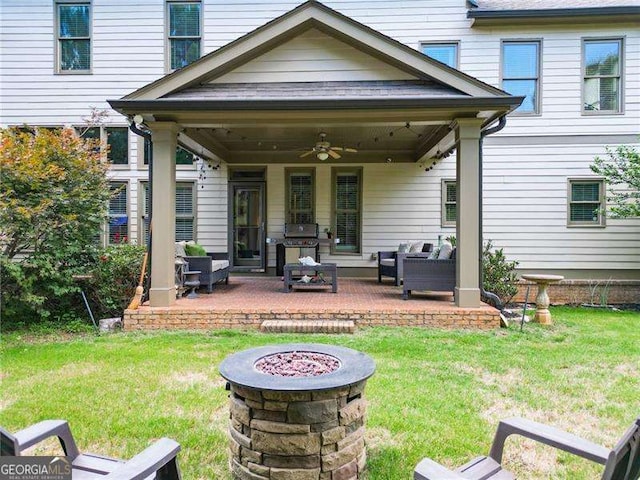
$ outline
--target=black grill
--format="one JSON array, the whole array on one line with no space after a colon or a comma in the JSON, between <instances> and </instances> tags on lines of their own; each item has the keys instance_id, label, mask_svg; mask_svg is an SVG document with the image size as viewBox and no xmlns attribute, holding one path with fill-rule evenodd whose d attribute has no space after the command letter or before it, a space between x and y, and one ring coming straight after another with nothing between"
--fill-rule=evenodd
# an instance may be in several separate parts
<instances>
[{"instance_id":1,"label":"black grill","mask_svg":"<svg viewBox=\"0 0 640 480\"><path fill-rule=\"evenodd\" d=\"M284 229L284 240L276 245L276 275L283 276L283 268L286 262L287 253L286 250L294 248L298 249L297 258L304 256L314 256L316 262L320 262L319 249L319 242L318 238L319 232L319 227L317 223L311 224L287 223Z\"/></svg>"}]
</instances>

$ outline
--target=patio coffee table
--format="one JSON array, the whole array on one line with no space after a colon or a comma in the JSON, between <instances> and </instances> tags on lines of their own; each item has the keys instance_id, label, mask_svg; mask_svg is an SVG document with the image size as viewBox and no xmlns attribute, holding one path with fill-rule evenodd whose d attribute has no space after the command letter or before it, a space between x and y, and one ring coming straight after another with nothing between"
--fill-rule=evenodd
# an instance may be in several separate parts
<instances>
[{"instance_id":1,"label":"patio coffee table","mask_svg":"<svg viewBox=\"0 0 640 480\"><path fill-rule=\"evenodd\" d=\"M293 287L307 289L332 288L332 293L337 293L338 280L337 273L337 264L333 263L324 263L314 266L305 266L298 263L291 263L284 266L284 289L285 293L291 292ZM319 273L326 273L330 274L330 278L324 277L324 282L314 283L305 283L294 280L292 274L294 271L299 272L304 275L306 273L315 276Z\"/></svg>"}]
</instances>

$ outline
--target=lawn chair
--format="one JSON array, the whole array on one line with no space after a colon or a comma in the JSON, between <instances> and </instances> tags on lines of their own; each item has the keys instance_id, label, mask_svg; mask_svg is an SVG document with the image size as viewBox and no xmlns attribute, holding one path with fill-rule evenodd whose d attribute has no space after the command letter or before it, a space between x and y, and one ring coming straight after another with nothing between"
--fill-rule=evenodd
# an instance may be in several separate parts
<instances>
[{"instance_id":1,"label":"lawn chair","mask_svg":"<svg viewBox=\"0 0 640 480\"><path fill-rule=\"evenodd\" d=\"M610 450L576 436L555 428L520 418L511 418L500 422L488 457L478 457L457 469L452 471L429 459L423 459L417 466L414 472L414 480L506 480L515 479L514 475L502 469L501 462L506 438L511 435L519 435L573 454L605 466L601 480L637 480L640 476L640 418L626 431L614 448Z\"/></svg>"},{"instance_id":2,"label":"lawn chair","mask_svg":"<svg viewBox=\"0 0 640 480\"><path fill-rule=\"evenodd\" d=\"M29 448L50 437L58 437L65 454L72 464L72 480L81 480L98 479L106 480L180 480L180 474L176 456L180 449L180 444L168 438L162 438L128 461L123 461L91 454L81 454L76 445L67 422L62 420L46 420L24 429L12 435L0 427L1 450L0 456L20 456L25 449Z\"/></svg>"}]
</instances>

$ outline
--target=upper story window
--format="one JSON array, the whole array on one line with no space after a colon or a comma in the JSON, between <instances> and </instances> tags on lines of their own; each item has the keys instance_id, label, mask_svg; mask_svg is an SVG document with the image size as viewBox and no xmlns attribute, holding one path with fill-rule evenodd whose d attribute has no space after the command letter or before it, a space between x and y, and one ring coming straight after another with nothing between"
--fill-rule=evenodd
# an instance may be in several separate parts
<instances>
[{"instance_id":1,"label":"upper story window","mask_svg":"<svg viewBox=\"0 0 640 480\"><path fill-rule=\"evenodd\" d=\"M168 21L169 66L170 70L175 70L186 66L199 58L201 51L201 1L167 1Z\"/></svg>"},{"instance_id":2,"label":"upper story window","mask_svg":"<svg viewBox=\"0 0 640 480\"><path fill-rule=\"evenodd\" d=\"M57 52L56 71L60 73L89 73L91 69L91 5L86 2L77 2L73 3L63 2L56 2L57 26Z\"/></svg>"},{"instance_id":3,"label":"upper story window","mask_svg":"<svg viewBox=\"0 0 640 480\"><path fill-rule=\"evenodd\" d=\"M540 41L504 41L502 45L502 89L513 95L526 97L523 102L515 111L522 114L535 114L540 113Z\"/></svg>"},{"instance_id":4,"label":"upper story window","mask_svg":"<svg viewBox=\"0 0 640 480\"><path fill-rule=\"evenodd\" d=\"M448 42L446 43L421 43L421 49L422 53L453 68L458 68L458 42Z\"/></svg>"},{"instance_id":5,"label":"upper story window","mask_svg":"<svg viewBox=\"0 0 640 480\"><path fill-rule=\"evenodd\" d=\"M314 169L311 168L307 169L286 169L286 196L287 200L286 207L286 221L289 223L315 223L314 205L315 201L314 188Z\"/></svg>"},{"instance_id":6,"label":"upper story window","mask_svg":"<svg viewBox=\"0 0 640 480\"><path fill-rule=\"evenodd\" d=\"M568 226L604 226L604 181L599 179L592 180L588 179L569 179Z\"/></svg>"},{"instance_id":7,"label":"upper story window","mask_svg":"<svg viewBox=\"0 0 640 480\"><path fill-rule=\"evenodd\" d=\"M583 73L584 77L583 92L583 111L593 113L621 113L622 71L622 39L594 39L592 40L584 40L583 51Z\"/></svg>"},{"instance_id":8,"label":"upper story window","mask_svg":"<svg viewBox=\"0 0 640 480\"><path fill-rule=\"evenodd\" d=\"M456 180L442 180L442 215L441 222L443 227L456 226L457 216L457 185Z\"/></svg>"},{"instance_id":9,"label":"upper story window","mask_svg":"<svg viewBox=\"0 0 640 480\"><path fill-rule=\"evenodd\" d=\"M191 153L178 145L176 149L175 162L176 165L182 165L193 166L195 162L195 156ZM145 137L143 147L143 165L148 166L151 153L151 143Z\"/></svg>"},{"instance_id":10,"label":"upper story window","mask_svg":"<svg viewBox=\"0 0 640 480\"><path fill-rule=\"evenodd\" d=\"M113 165L128 165L129 161L129 139L127 127L106 127L78 127L77 130L82 138L95 139L100 141L100 147L107 161Z\"/></svg>"}]
</instances>

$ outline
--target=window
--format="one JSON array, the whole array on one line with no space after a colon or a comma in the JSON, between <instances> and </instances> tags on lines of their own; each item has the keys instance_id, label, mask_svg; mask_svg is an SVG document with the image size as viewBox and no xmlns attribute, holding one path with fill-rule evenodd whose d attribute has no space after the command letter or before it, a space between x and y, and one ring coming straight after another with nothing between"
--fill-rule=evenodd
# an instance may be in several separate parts
<instances>
[{"instance_id":1,"label":"window","mask_svg":"<svg viewBox=\"0 0 640 480\"><path fill-rule=\"evenodd\" d=\"M176 182L175 210L176 214L175 237L175 241L184 241L195 240L195 183L191 182ZM141 185L142 219L140 231L142 232L141 237L141 242L146 243L148 239L148 218L149 190L147 182L142 182Z\"/></svg>"},{"instance_id":2,"label":"window","mask_svg":"<svg viewBox=\"0 0 640 480\"><path fill-rule=\"evenodd\" d=\"M179 146L176 149L176 165L193 165L195 161L195 156L183 148ZM144 138L144 165L148 165L149 161L149 157L151 153L151 144L148 139Z\"/></svg>"},{"instance_id":3,"label":"window","mask_svg":"<svg viewBox=\"0 0 640 480\"><path fill-rule=\"evenodd\" d=\"M458 43L453 42L449 43L425 43L421 44L421 51L428 56L453 68L458 68Z\"/></svg>"},{"instance_id":4,"label":"window","mask_svg":"<svg viewBox=\"0 0 640 480\"><path fill-rule=\"evenodd\" d=\"M91 5L85 2L71 3L56 2L57 22L57 55L56 70L61 73L74 72L88 73L91 69Z\"/></svg>"},{"instance_id":5,"label":"window","mask_svg":"<svg viewBox=\"0 0 640 480\"><path fill-rule=\"evenodd\" d=\"M362 168L332 168L333 186L333 215L332 222L336 239L340 243L333 243L331 249L332 253L361 253L361 217L362 211L361 207L362 189Z\"/></svg>"},{"instance_id":6,"label":"window","mask_svg":"<svg viewBox=\"0 0 640 480\"><path fill-rule=\"evenodd\" d=\"M172 1L167 3L168 17L169 69L174 70L184 67L196 60L200 57L201 43L201 2L197 1Z\"/></svg>"},{"instance_id":7,"label":"window","mask_svg":"<svg viewBox=\"0 0 640 480\"><path fill-rule=\"evenodd\" d=\"M502 45L502 89L513 95L525 97L523 103L517 108L516 112L527 114L537 114L540 110L540 87L539 83L540 57L540 41L505 41Z\"/></svg>"},{"instance_id":8,"label":"window","mask_svg":"<svg viewBox=\"0 0 640 480\"><path fill-rule=\"evenodd\" d=\"M129 156L128 127L77 127L76 130L81 137L87 139L94 139L100 141L100 148L104 149L104 153L107 160L114 165L127 165Z\"/></svg>"},{"instance_id":9,"label":"window","mask_svg":"<svg viewBox=\"0 0 640 480\"><path fill-rule=\"evenodd\" d=\"M569 179L569 211L568 226L604 226L604 182L601 180L589 180Z\"/></svg>"},{"instance_id":10,"label":"window","mask_svg":"<svg viewBox=\"0 0 640 480\"><path fill-rule=\"evenodd\" d=\"M456 180L442 180L442 218L441 222L443 227L448 226L456 226L457 218L457 184Z\"/></svg>"},{"instance_id":11,"label":"window","mask_svg":"<svg viewBox=\"0 0 640 480\"><path fill-rule=\"evenodd\" d=\"M583 112L597 112L616 113L621 112L621 96L622 86L621 65L622 39L607 39L605 40L585 40L583 48L583 73L584 77L583 94Z\"/></svg>"},{"instance_id":12,"label":"window","mask_svg":"<svg viewBox=\"0 0 640 480\"><path fill-rule=\"evenodd\" d=\"M314 206L315 202L314 169L285 169L286 183L286 223L315 223L315 217Z\"/></svg>"},{"instance_id":13,"label":"window","mask_svg":"<svg viewBox=\"0 0 640 480\"><path fill-rule=\"evenodd\" d=\"M111 197L109 202L108 217L108 227L107 244L111 245L114 244L127 243L129 237L128 204L128 184L125 182L110 182Z\"/></svg>"}]
</instances>

